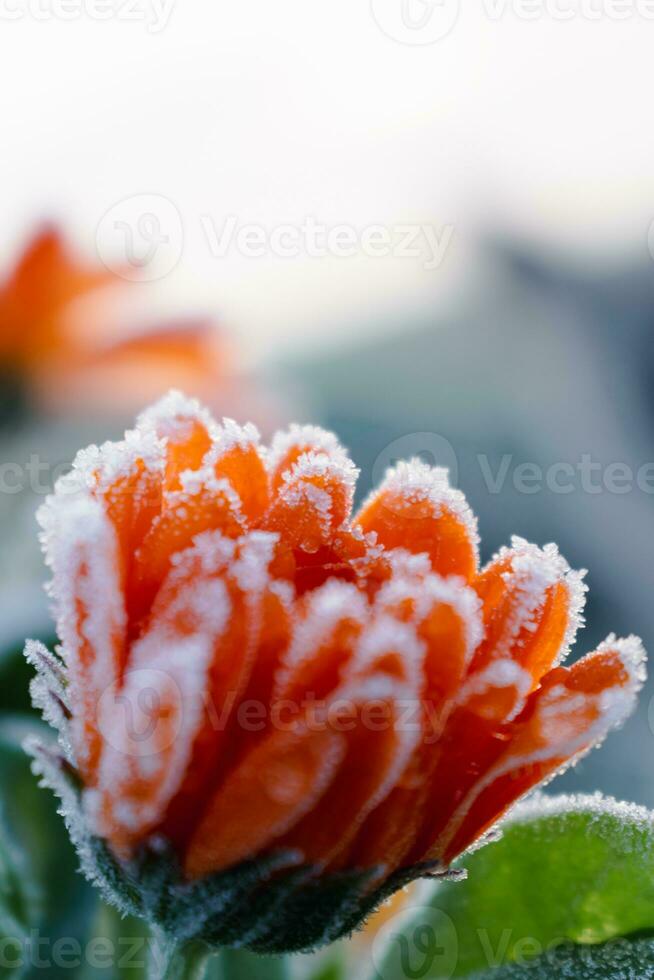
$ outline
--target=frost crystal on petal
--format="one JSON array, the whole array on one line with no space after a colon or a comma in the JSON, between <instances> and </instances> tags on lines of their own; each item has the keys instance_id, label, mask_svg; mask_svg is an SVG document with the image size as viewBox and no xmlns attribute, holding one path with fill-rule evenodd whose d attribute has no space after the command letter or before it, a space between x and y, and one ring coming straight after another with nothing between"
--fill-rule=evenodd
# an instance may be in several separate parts
<instances>
[{"instance_id":1,"label":"frost crystal on petal","mask_svg":"<svg viewBox=\"0 0 654 980\"><path fill-rule=\"evenodd\" d=\"M446 468L430 466L417 457L408 461L403 461L387 471L382 485L378 491L373 491L372 497L384 491L394 492L409 502L427 502L432 506L434 516L440 516L444 509L456 515L467 528L471 539L477 547L479 540L476 518L462 492L450 485L449 472Z\"/></svg>"},{"instance_id":2,"label":"frost crystal on petal","mask_svg":"<svg viewBox=\"0 0 654 980\"><path fill-rule=\"evenodd\" d=\"M330 456L342 454L344 451L335 434L316 426L292 424L288 430L277 432L274 437L268 455L269 467L271 471L276 469L292 450L300 449L304 452L308 451L321 452Z\"/></svg>"},{"instance_id":3,"label":"frost crystal on petal","mask_svg":"<svg viewBox=\"0 0 654 980\"><path fill-rule=\"evenodd\" d=\"M177 439L189 434L193 423L201 423L209 432L216 424L211 415L200 403L197 399L187 397L177 390L172 389L156 403L145 410L139 415L136 428L145 433L152 429L161 439L173 436Z\"/></svg>"}]
</instances>

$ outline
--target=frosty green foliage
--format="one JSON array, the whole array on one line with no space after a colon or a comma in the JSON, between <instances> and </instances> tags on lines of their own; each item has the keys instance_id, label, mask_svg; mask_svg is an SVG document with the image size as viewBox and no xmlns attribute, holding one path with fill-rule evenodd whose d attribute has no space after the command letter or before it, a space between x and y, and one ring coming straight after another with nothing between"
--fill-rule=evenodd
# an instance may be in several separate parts
<instances>
[{"instance_id":1,"label":"frosty green foliage","mask_svg":"<svg viewBox=\"0 0 654 980\"><path fill-rule=\"evenodd\" d=\"M401 920L402 932L387 939L385 953L376 950L375 976L388 980L404 980L408 977L435 980L465 976L502 980L555 977L643 980L654 975L654 946L646 937L654 934L654 815L642 808L596 796L537 798L517 809L505 828L501 841L464 858L469 877L461 884L438 884L423 909Z\"/></svg>"},{"instance_id":2,"label":"frosty green foliage","mask_svg":"<svg viewBox=\"0 0 654 980\"><path fill-rule=\"evenodd\" d=\"M23 975L21 951L27 941L32 913L30 895L26 893L23 878L24 869L17 858L15 847L9 836L5 827L0 822L0 938L2 942L3 956L0 977L18 977ZM15 966L9 965L15 962Z\"/></svg>"},{"instance_id":3,"label":"frosty green foliage","mask_svg":"<svg viewBox=\"0 0 654 980\"><path fill-rule=\"evenodd\" d=\"M27 953L30 932L35 929L44 937L60 931L68 932L68 918L81 893L87 887L81 877L74 875L75 858L51 799L37 788L21 745L22 740L29 731L33 731L36 723L17 716L4 715L0 720L0 886L0 939L2 955L0 962L0 978L23 976L29 960Z\"/></svg>"},{"instance_id":4,"label":"frosty green foliage","mask_svg":"<svg viewBox=\"0 0 654 980\"><path fill-rule=\"evenodd\" d=\"M654 939L622 939L596 946L565 946L545 954L537 959L521 966L513 964L479 975L480 980L547 980L615 980L652 980L654 976Z\"/></svg>"}]
</instances>

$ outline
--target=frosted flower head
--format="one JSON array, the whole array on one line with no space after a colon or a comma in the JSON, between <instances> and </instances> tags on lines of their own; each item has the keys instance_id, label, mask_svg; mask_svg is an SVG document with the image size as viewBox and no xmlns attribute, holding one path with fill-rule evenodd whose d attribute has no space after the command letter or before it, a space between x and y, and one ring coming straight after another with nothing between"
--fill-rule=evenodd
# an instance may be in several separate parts
<instances>
[{"instance_id":1,"label":"frosted flower head","mask_svg":"<svg viewBox=\"0 0 654 980\"><path fill-rule=\"evenodd\" d=\"M39 669L33 697L60 732L63 757L33 747L40 773L65 796L68 819L86 870L114 901L159 923L165 909L176 933L273 953L314 947L353 930L388 894L423 874L446 874L453 860L480 841L516 800L586 753L630 713L645 672L640 641L611 638L569 669L561 665L581 621L585 587L552 544L541 549L517 538L480 571L475 520L462 494L446 485L444 474L417 461L398 465L353 517L351 511L357 471L334 436L313 427L291 427L264 450L254 427L214 421L198 403L173 392L143 415L124 441L85 450L39 513L61 646L56 656L31 643L27 655Z\"/></svg>"}]
</instances>

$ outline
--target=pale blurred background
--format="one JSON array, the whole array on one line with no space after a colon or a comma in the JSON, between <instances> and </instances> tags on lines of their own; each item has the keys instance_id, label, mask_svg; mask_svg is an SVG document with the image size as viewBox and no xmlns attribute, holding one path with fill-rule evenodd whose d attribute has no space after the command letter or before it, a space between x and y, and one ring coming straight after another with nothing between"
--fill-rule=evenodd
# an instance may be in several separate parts
<instances>
[{"instance_id":1,"label":"pale blurred background","mask_svg":"<svg viewBox=\"0 0 654 980\"><path fill-rule=\"evenodd\" d=\"M590 1L558 0L558 9L578 12L562 21L547 13L555 0L544 1L541 19L522 19L498 1L485 0L489 11L462 7L450 34L432 44L405 44L388 37L378 26L403 0L335 2L325 5L290 2L207 3L197 0L139 0L141 20L128 20L127 0L110 0L115 16L102 22L80 13L72 20L37 20L27 12L18 20L0 19L3 221L0 255L8 262L32 222L46 215L62 218L80 245L93 250L99 219L119 200L139 194L162 194L179 210L184 226L183 256L165 284L174 297L192 287L197 300L216 305L253 357L350 340L352 314L388 321L449 298L457 285L469 289L479 271L479 233L497 230L565 250L568 261L599 264L646 257L647 230L654 215L653 131L648 124L648 99L654 73L651 57L654 22L636 13L645 0L634 0L630 18L588 20ZM206 215L220 228L228 216L270 227L314 217L328 226L415 223L456 227L447 260L434 276L414 261L393 259L251 260L232 251L223 259L212 257L201 223ZM416 22L430 9L426 0L410 0ZM455 0L436 0L434 20ZM37 0L3 0L6 10ZM610 0L592 0L597 8L611 9ZM49 11L58 0L38 0Z\"/></svg>"},{"instance_id":2,"label":"pale blurred background","mask_svg":"<svg viewBox=\"0 0 654 980\"><path fill-rule=\"evenodd\" d=\"M30 395L30 412L8 414L2 437L5 461L25 460L32 453L64 463L78 444L114 434L162 381L210 391L215 411L252 416L264 431L294 415L334 427L352 450L367 488L388 456L420 453L451 465L479 515L485 559L515 531L540 543L554 538L574 565L590 567L591 603L579 653L611 630L640 633L653 651L654 479L643 491L635 475L654 458L654 265L650 249L654 216L654 134L648 109L654 82L654 14L646 0L544 0L541 7L495 0L465 8L452 0L208 3L204 0L143 0L132 9L122 0L102 4L103 21L89 0L2 0L0 6L0 115L2 119L0 268L5 279L45 218L57 223L79 263L119 270L138 280L119 303L67 311L67 323L87 336L115 337L162 319L204 318L231 355L200 381L169 364L153 381L143 363L117 375L48 376L44 401ZM38 493L2 494L2 640L12 650L26 632L48 634L33 519ZM598 789L654 805L654 772L647 692L639 716L566 779L567 788ZM515 469L525 463L574 466L587 454L602 465L625 464L633 474L630 490L587 492L576 475L570 493L516 487ZM307 224L342 235L332 248L309 242ZM495 494L488 485L508 455L507 477ZM23 705L24 695L6 682L4 701ZM153 255L147 271L129 263Z\"/></svg>"}]
</instances>

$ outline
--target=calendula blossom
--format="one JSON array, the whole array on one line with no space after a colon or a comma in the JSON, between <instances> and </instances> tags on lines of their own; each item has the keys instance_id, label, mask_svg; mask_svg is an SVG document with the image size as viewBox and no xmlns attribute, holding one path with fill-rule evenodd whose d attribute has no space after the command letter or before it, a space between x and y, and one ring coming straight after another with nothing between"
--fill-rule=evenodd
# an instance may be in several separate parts
<instances>
[{"instance_id":1,"label":"calendula blossom","mask_svg":"<svg viewBox=\"0 0 654 980\"><path fill-rule=\"evenodd\" d=\"M27 655L42 671L33 688L35 700L60 729L64 759L33 745L39 770L66 798L70 824L86 869L114 900L181 936L268 952L312 948L353 930L379 902L408 881L427 873L446 874L453 860L481 840L516 800L588 751L629 714L644 678L644 653L637 638L611 638L570 668L561 666L582 620L585 585L551 544L542 549L517 538L480 570L476 522L461 492L448 486L446 472L415 460L397 465L352 517L357 471L332 433L293 425L264 450L252 425L217 424L197 403L173 392L143 414L123 442L85 449L39 513L61 646L54 655L32 642Z\"/></svg>"}]
</instances>

